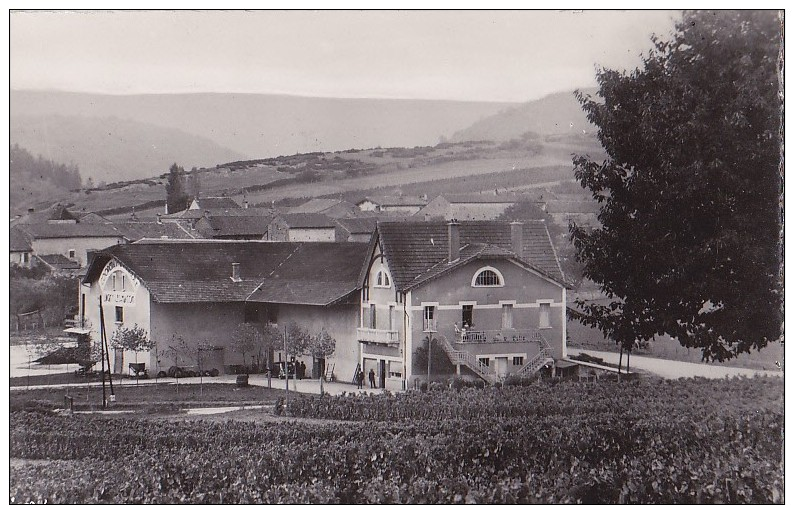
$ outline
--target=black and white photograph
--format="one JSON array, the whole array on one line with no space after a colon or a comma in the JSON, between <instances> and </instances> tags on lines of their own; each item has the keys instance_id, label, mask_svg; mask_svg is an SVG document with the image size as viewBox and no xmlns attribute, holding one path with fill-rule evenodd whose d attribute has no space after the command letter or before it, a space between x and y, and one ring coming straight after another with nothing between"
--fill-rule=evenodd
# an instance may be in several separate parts
<instances>
[{"instance_id":1,"label":"black and white photograph","mask_svg":"<svg viewBox=\"0 0 794 505\"><path fill-rule=\"evenodd\" d=\"M469 9L332 8L294 9L24 9L8 12L9 384L9 503L784 503L784 17L781 10Z\"/></svg>"}]
</instances>

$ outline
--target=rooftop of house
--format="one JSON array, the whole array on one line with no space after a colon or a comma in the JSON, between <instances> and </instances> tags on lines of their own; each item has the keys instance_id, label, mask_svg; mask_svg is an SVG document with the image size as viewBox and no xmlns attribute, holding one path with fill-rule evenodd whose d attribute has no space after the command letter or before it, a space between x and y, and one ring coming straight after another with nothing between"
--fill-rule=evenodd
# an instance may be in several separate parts
<instances>
[{"instance_id":1,"label":"rooftop of house","mask_svg":"<svg viewBox=\"0 0 794 505\"><path fill-rule=\"evenodd\" d=\"M125 222L114 222L113 225L123 236L127 240L132 242L147 238L157 239L161 238L176 239L185 239L196 238L184 228L173 222L165 222L159 223L155 221L127 221Z\"/></svg>"},{"instance_id":2,"label":"rooftop of house","mask_svg":"<svg viewBox=\"0 0 794 505\"><path fill-rule=\"evenodd\" d=\"M427 204L426 200L420 197L410 196L381 196L372 201L379 203L380 206L423 206Z\"/></svg>"},{"instance_id":3,"label":"rooftop of house","mask_svg":"<svg viewBox=\"0 0 794 505\"><path fill-rule=\"evenodd\" d=\"M263 207L250 207L248 208L229 208L207 209L188 209L175 213L162 216L161 220L198 220L208 215L213 216L256 216L272 218L277 213L274 209Z\"/></svg>"},{"instance_id":4,"label":"rooftop of house","mask_svg":"<svg viewBox=\"0 0 794 505\"><path fill-rule=\"evenodd\" d=\"M452 204L476 204L499 203L515 203L526 198L514 193L502 193L498 194L491 192L489 193L457 194L446 194L440 196Z\"/></svg>"},{"instance_id":5,"label":"rooftop of house","mask_svg":"<svg viewBox=\"0 0 794 505\"><path fill-rule=\"evenodd\" d=\"M344 228L349 234L370 234L374 231L378 221L378 217L370 216L372 217L350 218L341 218L336 220L342 228Z\"/></svg>"},{"instance_id":6,"label":"rooftop of house","mask_svg":"<svg viewBox=\"0 0 794 505\"><path fill-rule=\"evenodd\" d=\"M101 223L36 223L34 224L21 224L15 227L33 239L70 238L105 237L123 237L123 233L116 229L113 224Z\"/></svg>"},{"instance_id":7,"label":"rooftop of house","mask_svg":"<svg viewBox=\"0 0 794 505\"><path fill-rule=\"evenodd\" d=\"M194 200L190 206L197 205L200 210L212 209L221 209L240 208L240 205L235 202L231 197L225 197L202 197L194 199Z\"/></svg>"},{"instance_id":8,"label":"rooftop of house","mask_svg":"<svg viewBox=\"0 0 794 505\"><path fill-rule=\"evenodd\" d=\"M339 205L354 207L354 205L340 199L329 199L317 198L308 201L300 205L289 210L289 213L321 213Z\"/></svg>"},{"instance_id":9,"label":"rooftop of house","mask_svg":"<svg viewBox=\"0 0 794 505\"><path fill-rule=\"evenodd\" d=\"M107 262L114 258L138 276L156 301L161 303L230 302L250 301L312 305L329 305L346 298L357 289L359 275L368 250L368 245L363 243L318 243L250 241L210 241L206 240L172 241L144 240L138 243L115 246L96 253L84 278L85 283L96 280ZM232 279L232 263L239 263L239 282Z\"/></svg>"},{"instance_id":10,"label":"rooftop of house","mask_svg":"<svg viewBox=\"0 0 794 505\"><path fill-rule=\"evenodd\" d=\"M333 219L323 214L317 213L290 213L280 216L289 228L335 228L336 225Z\"/></svg>"},{"instance_id":11,"label":"rooftop of house","mask_svg":"<svg viewBox=\"0 0 794 505\"><path fill-rule=\"evenodd\" d=\"M377 236L384 254L387 258L396 287L403 290L410 288L448 270L449 240L448 223L441 221L422 222L379 222L377 226ZM511 223L504 221L463 221L458 224L460 243L460 260L453 265L459 265L474 258L509 257L519 259L532 268L559 283L566 283L544 221L528 221L522 223L522 253L520 257L512 250Z\"/></svg>"},{"instance_id":12,"label":"rooftop of house","mask_svg":"<svg viewBox=\"0 0 794 505\"><path fill-rule=\"evenodd\" d=\"M219 214L205 217L207 225L212 229L212 237L206 238L217 238L247 236L256 236L260 238L264 236L268 230L268 226L271 221L270 217L258 216L245 216L225 215Z\"/></svg>"},{"instance_id":13,"label":"rooftop of house","mask_svg":"<svg viewBox=\"0 0 794 505\"><path fill-rule=\"evenodd\" d=\"M48 255L37 255L37 258L53 269L74 270L79 269L80 265L76 262L60 254L50 254Z\"/></svg>"},{"instance_id":14,"label":"rooftop of house","mask_svg":"<svg viewBox=\"0 0 794 505\"><path fill-rule=\"evenodd\" d=\"M9 240L10 252L31 252L32 249L29 237L18 227L11 227L10 230Z\"/></svg>"},{"instance_id":15,"label":"rooftop of house","mask_svg":"<svg viewBox=\"0 0 794 505\"><path fill-rule=\"evenodd\" d=\"M549 214L597 214L600 209L600 203L590 200L552 200L547 202L547 207L546 209Z\"/></svg>"}]
</instances>

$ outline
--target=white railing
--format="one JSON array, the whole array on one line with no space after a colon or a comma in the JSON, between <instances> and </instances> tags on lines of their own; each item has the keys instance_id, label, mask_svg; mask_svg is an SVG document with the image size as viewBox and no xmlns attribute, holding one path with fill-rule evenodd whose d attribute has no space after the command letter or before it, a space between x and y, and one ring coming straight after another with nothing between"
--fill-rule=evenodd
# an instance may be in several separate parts
<instances>
[{"instance_id":1,"label":"white railing","mask_svg":"<svg viewBox=\"0 0 794 505\"><path fill-rule=\"evenodd\" d=\"M538 354L528 361L522 368L517 371L517 374L521 376L530 376L536 373L545 365L550 362L554 362L554 360L551 353L553 349L542 335L538 334L537 337L537 342L539 343L540 347Z\"/></svg>"},{"instance_id":2,"label":"white railing","mask_svg":"<svg viewBox=\"0 0 794 505\"><path fill-rule=\"evenodd\" d=\"M456 343L464 344L465 343L492 343L515 342L535 342L542 338L538 329L515 329L483 330L461 329L456 332Z\"/></svg>"},{"instance_id":3,"label":"white railing","mask_svg":"<svg viewBox=\"0 0 794 505\"><path fill-rule=\"evenodd\" d=\"M399 342L398 330L390 330L367 328L357 328L357 340L367 342L393 344L395 344Z\"/></svg>"},{"instance_id":4,"label":"white railing","mask_svg":"<svg viewBox=\"0 0 794 505\"><path fill-rule=\"evenodd\" d=\"M489 383L493 383L497 380L497 376L491 371L489 367L485 365L466 351L460 351L455 349L443 335L436 338L441 342L443 348L454 365L464 365L468 367Z\"/></svg>"}]
</instances>

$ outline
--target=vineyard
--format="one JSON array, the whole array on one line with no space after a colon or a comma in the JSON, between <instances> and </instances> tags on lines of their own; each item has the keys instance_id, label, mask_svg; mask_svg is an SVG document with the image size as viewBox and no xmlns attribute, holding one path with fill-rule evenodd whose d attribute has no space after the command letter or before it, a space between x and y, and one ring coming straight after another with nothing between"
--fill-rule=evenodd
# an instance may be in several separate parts
<instances>
[{"instance_id":1,"label":"vineyard","mask_svg":"<svg viewBox=\"0 0 794 505\"><path fill-rule=\"evenodd\" d=\"M782 473L783 383L777 379L756 378L713 381L701 380L539 384L534 386L372 396L290 399L285 419L274 422L155 420L82 416L62 417L34 412L13 412L10 419L10 494L14 502L273 502L278 503L539 502L754 503L783 501ZM344 420L310 424L299 417Z\"/></svg>"}]
</instances>

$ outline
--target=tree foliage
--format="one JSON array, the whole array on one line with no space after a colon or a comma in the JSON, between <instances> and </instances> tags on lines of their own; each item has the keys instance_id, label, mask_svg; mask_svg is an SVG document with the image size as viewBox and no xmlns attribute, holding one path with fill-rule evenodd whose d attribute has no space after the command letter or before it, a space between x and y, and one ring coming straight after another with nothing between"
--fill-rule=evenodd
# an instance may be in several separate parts
<instances>
[{"instance_id":1,"label":"tree foliage","mask_svg":"<svg viewBox=\"0 0 794 505\"><path fill-rule=\"evenodd\" d=\"M186 175L183 167L173 163L169 170L166 186L166 200L168 209L168 213L177 213L188 208L190 199L187 188Z\"/></svg>"},{"instance_id":2,"label":"tree foliage","mask_svg":"<svg viewBox=\"0 0 794 505\"><path fill-rule=\"evenodd\" d=\"M307 349L314 358L320 359L324 359L334 354L336 346L336 341L323 327L319 332L310 336L308 343Z\"/></svg>"},{"instance_id":3,"label":"tree foliage","mask_svg":"<svg viewBox=\"0 0 794 505\"><path fill-rule=\"evenodd\" d=\"M241 323L236 327L232 337L232 349L241 354L243 361L243 365L245 365L246 356L256 351L260 351L263 346L263 333L259 326L251 323Z\"/></svg>"},{"instance_id":4,"label":"tree foliage","mask_svg":"<svg viewBox=\"0 0 794 505\"><path fill-rule=\"evenodd\" d=\"M586 276L600 284L611 301L606 306L578 301L583 323L602 329L605 335L629 347L636 338L644 341L666 333L686 346L701 348L704 360L726 360L779 339L782 330L781 235L781 90L780 86L781 24L775 11L721 11L717 12L685 12L668 41L653 36L653 49L643 57L643 67L628 73L605 69L598 70L598 98L576 94L589 118L599 129L598 137L607 154L605 161L574 157L575 177L603 205L599 217L601 227L590 231L571 225L572 239Z\"/></svg>"},{"instance_id":5,"label":"tree foliage","mask_svg":"<svg viewBox=\"0 0 794 505\"><path fill-rule=\"evenodd\" d=\"M305 354L309 351L311 338L309 331L302 325L294 321L289 321L287 333L286 352L287 356L297 356Z\"/></svg>"},{"instance_id":6,"label":"tree foliage","mask_svg":"<svg viewBox=\"0 0 794 505\"><path fill-rule=\"evenodd\" d=\"M54 162L41 156L33 156L28 150L13 143L10 147L9 158L9 171L14 174L23 174L31 180L36 181L48 181L59 187L69 190L79 189L81 185L81 178L78 167L74 164L68 165Z\"/></svg>"},{"instance_id":7,"label":"tree foliage","mask_svg":"<svg viewBox=\"0 0 794 505\"><path fill-rule=\"evenodd\" d=\"M122 349L137 352L147 351L153 347L153 342L148 339L148 333L145 329L140 327L136 323L132 328L123 326L117 328L111 337L110 344L112 348Z\"/></svg>"}]
</instances>

